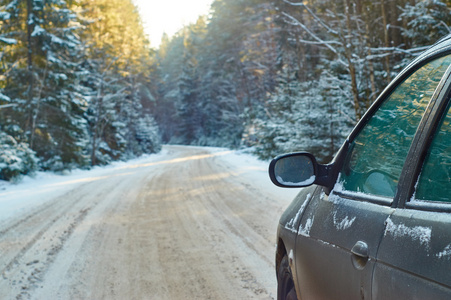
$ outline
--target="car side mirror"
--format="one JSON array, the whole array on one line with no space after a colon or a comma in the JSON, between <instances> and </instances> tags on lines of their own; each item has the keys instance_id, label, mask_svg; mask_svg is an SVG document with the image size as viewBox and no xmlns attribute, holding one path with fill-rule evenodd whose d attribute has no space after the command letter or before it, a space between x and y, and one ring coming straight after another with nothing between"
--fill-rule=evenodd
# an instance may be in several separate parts
<instances>
[{"instance_id":1,"label":"car side mirror","mask_svg":"<svg viewBox=\"0 0 451 300\"><path fill-rule=\"evenodd\" d=\"M272 182L279 187L297 188L309 186L313 184L316 184L327 187L329 191L333 186L335 179L333 173L333 164L326 165L318 164L315 158L312 154L304 152L300 152L298 153L291 153L278 156L271 161L269 168L269 175Z\"/></svg>"},{"instance_id":2,"label":"car side mirror","mask_svg":"<svg viewBox=\"0 0 451 300\"><path fill-rule=\"evenodd\" d=\"M273 159L269 168L269 174L272 181L275 185L282 187L304 187L315 183L316 179L317 167L318 165L314 156L308 153L292 153L279 156Z\"/></svg>"}]
</instances>

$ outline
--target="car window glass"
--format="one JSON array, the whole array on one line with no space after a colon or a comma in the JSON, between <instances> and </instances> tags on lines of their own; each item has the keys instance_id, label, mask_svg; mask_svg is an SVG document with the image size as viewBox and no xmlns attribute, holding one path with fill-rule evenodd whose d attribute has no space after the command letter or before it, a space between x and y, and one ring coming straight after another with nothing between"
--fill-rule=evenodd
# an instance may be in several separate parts
<instances>
[{"instance_id":1,"label":"car window glass","mask_svg":"<svg viewBox=\"0 0 451 300\"><path fill-rule=\"evenodd\" d=\"M448 111L441 124L433 140L421 172L416 188L415 195L415 199L424 200L451 202L451 136L451 112L448 104Z\"/></svg>"},{"instance_id":2,"label":"car window glass","mask_svg":"<svg viewBox=\"0 0 451 300\"><path fill-rule=\"evenodd\" d=\"M344 190L359 192L381 196L394 197L402 168L412 140L427 105L448 66L451 62L451 54L429 62L416 71L400 84L390 95L371 118L355 139L351 143L349 152L339 177L339 182Z\"/></svg>"}]
</instances>

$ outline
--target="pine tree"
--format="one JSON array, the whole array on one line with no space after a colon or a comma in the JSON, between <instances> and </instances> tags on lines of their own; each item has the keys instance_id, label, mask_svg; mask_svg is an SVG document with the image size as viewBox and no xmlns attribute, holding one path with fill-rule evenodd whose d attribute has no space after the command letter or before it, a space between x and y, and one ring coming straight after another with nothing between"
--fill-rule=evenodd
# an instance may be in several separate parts
<instances>
[{"instance_id":1,"label":"pine tree","mask_svg":"<svg viewBox=\"0 0 451 300\"><path fill-rule=\"evenodd\" d=\"M79 0L72 1L56 0L0 0L0 24L2 29L0 33L0 133L8 148L3 149L9 156L3 156L0 170L9 170L4 178L26 173L36 168L36 162L41 169L57 171L102 163L160 150L160 142L152 115L152 104L146 103L152 96L148 87L152 69L151 53L136 9L130 0L97 1ZM14 157L29 156L34 163L19 164ZM146 131L142 126L151 126Z\"/></svg>"},{"instance_id":2,"label":"pine tree","mask_svg":"<svg viewBox=\"0 0 451 300\"><path fill-rule=\"evenodd\" d=\"M77 33L79 26L77 15L64 1L45 1L30 0L26 1L13 1L5 7L10 16L8 20L8 30L12 38L16 40L17 44L9 48L4 59L9 62L14 62L10 67L4 92L15 105L10 116L2 120L3 126L6 131L19 141L28 143L41 159L41 168L58 170L86 164L83 150L86 139L86 130L82 116L85 104L84 99L78 94L76 85L81 71L79 65L83 50L81 46Z\"/></svg>"},{"instance_id":3,"label":"pine tree","mask_svg":"<svg viewBox=\"0 0 451 300\"><path fill-rule=\"evenodd\" d=\"M141 109L144 97L139 93L140 89L148 85L148 78L152 69L151 54L147 40L144 36L143 29L137 10L130 0L97 0L95 6L90 5L90 1L85 1L86 11L85 17L88 25L82 36L86 43L88 51L89 80L84 83L92 90L86 117L89 123L90 135L89 151L91 165L104 164L114 160L127 158L144 153L158 151L160 147L159 140L154 135L144 138L146 146L141 146L139 142L143 140L142 134L137 133L142 120L151 120L151 111ZM153 139L154 147L149 147L149 139ZM153 122L148 122L149 125L156 126ZM152 133L158 128L153 128Z\"/></svg>"},{"instance_id":4,"label":"pine tree","mask_svg":"<svg viewBox=\"0 0 451 300\"><path fill-rule=\"evenodd\" d=\"M407 26L402 29L402 34L410 40L413 41L412 47L418 47L430 45L437 41L437 39L451 33L451 6L448 1L428 0L415 2L414 4L408 3L402 8L402 12L399 17L401 21L405 22Z\"/></svg>"}]
</instances>

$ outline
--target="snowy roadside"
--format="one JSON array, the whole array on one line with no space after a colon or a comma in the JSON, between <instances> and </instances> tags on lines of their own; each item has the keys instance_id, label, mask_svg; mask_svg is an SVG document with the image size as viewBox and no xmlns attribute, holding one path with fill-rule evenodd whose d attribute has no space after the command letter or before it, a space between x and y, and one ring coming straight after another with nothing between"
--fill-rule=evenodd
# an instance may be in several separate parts
<instances>
[{"instance_id":1,"label":"snowy roadside","mask_svg":"<svg viewBox=\"0 0 451 300\"><path fill-rule=\"evenodd\" d=\"M150 294L159 299L201 298L220 299L273 299L276 294L276 280L274 274L274 249L277 220L298 190L278 188L271 183L267 174L268 162L262 162L244 151L232 151L227 149L167 145L161 153L86 171L77 170L66 176L42 173L33 178L25 178L21 183L4 185L0 191L0 244L4 245L0 262L0 299L143 299Z\"/></svg>"},{"instance_id":2,"label":"snowy roadside","mask_svg":"<svg viewBox=\"0 0 451 300\"><path fill-rule=\"evenodd\" d=\"M111 165L95 167L90 170L72 170L70 173L63 175L50 172L38 172L31 176L24 176L19 183L11 183L0 180L0 222L13 216L18 213L22 213L28 210L45 203L45 202L62 195L75 188L80 184L101 179L107 174L125 169L131 166L157 161L162 157L166 155L167 150L162 150L159 154L145 155L139 158L130 160L126 162L113 162Z\"/></svg>"},{"instance_id":3,"label":"snowy roadside","mask_svg":"<svg viewBox=\"0 0 451 300\"><path fill-rule=\"evenodd\" d=\"M274 185L271 181L268 174L269 161L264 161L260 160L250 153L250 149L240 150L234 150L227 153L227 149L221 148L208 148L211 153L224 153L221 156L221 161L227 165L228 165L231 170L234 170L236 176L240 176L249 184L262 191L266 194L268 194L288 205L299 192L301 188L281 188Z\"/></svg>"},{"instance_id":4,"label":"snowy roadside","mask_svg":"<svg viewBox=\"0 0 451 300\"><path fill-rule=\"evenodd\" d=\"M115 174L119 175L129 169L161 160L163 158L170 158L170 154L163 146L163 150L159 154L145 155L139 158L130 160L126 162L115 162L107 166L97 167L90 170L74 170L65 175L61 175L49 172L39 172L32 176L26 176L18 183L14 184L3 181L0 181L0 222L3 222L16 214L25 212L46 202L56 197L63 195L81 184L102 179L107 175ZM203 147L201 148L220 158L218 163L230 170L237 176L242 177L249 184L268 194L274 195L283 202L288 204L300 190L298 189L284 189L276 187L270 182L267 171L269 162L259 160L245 150L231 150L223 148Z\"/></svg>"}]
</instances>

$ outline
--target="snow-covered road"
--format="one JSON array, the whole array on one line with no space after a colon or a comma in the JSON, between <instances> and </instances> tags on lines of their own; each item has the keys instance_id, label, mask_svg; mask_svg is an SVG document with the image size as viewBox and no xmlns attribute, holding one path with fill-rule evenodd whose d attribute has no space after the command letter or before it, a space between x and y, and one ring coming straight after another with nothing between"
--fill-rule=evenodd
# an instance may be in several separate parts
<instances>
[{"instance_id":1,"label":"snow-covered road","mask_svg":"<svg viewBox=\"0 0 451 300\"><path fill-rule=\"evenodd\" d=\"M294 189L280 189L271 184L267 175L267 163L260 162L248 155L222 149L174 146L165 146L162 153L133 161L64 176L49 176L26 180L16 186L0 185L0 299L272 299L276 297L274 258L276 227L279 216L298 191Z\"/></svg>"}]
</instances>

